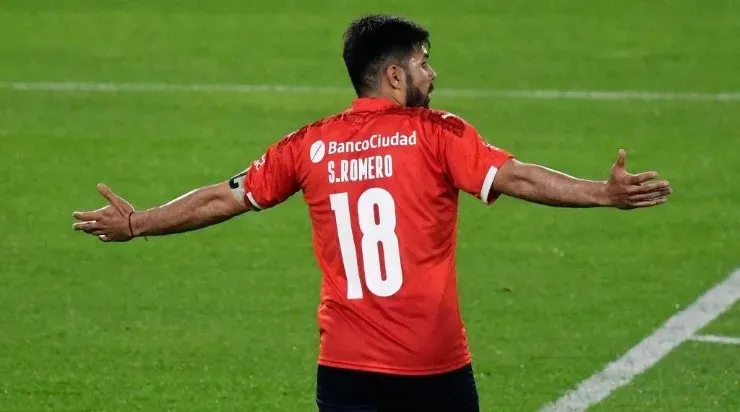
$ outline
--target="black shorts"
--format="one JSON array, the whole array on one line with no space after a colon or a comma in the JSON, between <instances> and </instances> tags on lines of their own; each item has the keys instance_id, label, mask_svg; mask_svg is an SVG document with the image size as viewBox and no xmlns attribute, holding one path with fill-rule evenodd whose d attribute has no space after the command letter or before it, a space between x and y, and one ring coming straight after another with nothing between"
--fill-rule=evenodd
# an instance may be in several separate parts
<instances>
[{"instance_id":1,"label":"black shorts","mask_svg":"<svg viewBox=\"0 0 740 412\"><path fill-rule=\"evenodd\" d=\"M319 412L479 412L478 394L471 364L449 373L423 376L403 376L336 368L319 365L317 372L317 391L316 396Z\"/></svg>"}]
</instances>

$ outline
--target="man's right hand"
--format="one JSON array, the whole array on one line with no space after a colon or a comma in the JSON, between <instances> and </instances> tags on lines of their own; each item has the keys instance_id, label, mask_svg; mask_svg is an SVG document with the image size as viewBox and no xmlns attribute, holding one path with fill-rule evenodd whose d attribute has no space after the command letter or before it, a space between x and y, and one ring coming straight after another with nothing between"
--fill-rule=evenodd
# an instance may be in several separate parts
<instances>
[{"instance_id":1,"label":"man's right hand","mask_svg":"<svg viewBox=\"0 0 740 412\"><path fill-rule=\"evenodd\" d=\"M654 181L657 176L657 172L653 171L636 174L630 174L625 170L626 156L626 152L620 148L617 159L611 170L611 174L604 187L604 194L607 206L614 207L625 210L655 206L665 203L672 192L669 182L664 180Z\"/></svg>"},{"instance_id":2,"label":"man's right hand","mask_svg":"<svg viewBox=\"0 0 740 412\"><path fill-rule=\"evenodd\" d=\"M80 221L73 225L73 228L98 237L102 241L107 242L111 241L122 242L130 240L134 237L129 225L129 216L134 210L133 206L128 202L114 193L105 184L98 184L97 189L102 196L107 199L109 204L97 210L73 213L74 218Z\"/></svg>"}]
</instances>

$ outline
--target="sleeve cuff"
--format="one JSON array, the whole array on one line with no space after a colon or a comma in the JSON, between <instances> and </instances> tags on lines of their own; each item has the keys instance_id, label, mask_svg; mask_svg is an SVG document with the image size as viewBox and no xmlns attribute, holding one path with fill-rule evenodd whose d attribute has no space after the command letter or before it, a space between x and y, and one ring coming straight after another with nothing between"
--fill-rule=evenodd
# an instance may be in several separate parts
<instances>
[{"instance_id":1,"label":"sleeve cuff","mask_svg":"<svg viewBox=\"0 0 740 412\"><path fill-rule=\"evenodd\" d=\"M500 167L515 156L507 154L499 160L495 162L495 164L490 166L484 178L480 193L480 199L484 204L489 205L493 203L500 195L500 193L493 191L492 188L494 181Z\"/></svg>"},{"instance_id":2,"label":"sleeve cuff","mask_svg":"<svg viewBox=\"0 0 740 412\"><path fill-rule=\"evenodd\" d=\"M498 168L494 166L491 166L488 171L483 181L480 193L480 199L486 204L490 204L494 202L498 196L495 192L493 197L489 199L491 192L492 186L496 175L498 171Z\"/></svg>"},{"instance_id":3,"label":"sleeve cuff","mask_svg":"<svg viewBox=\"0 0 740 412\"><path fill-rule=\"evenodd\" d=\"M255 199L251 192L247 192L245 196L245 203L251 204L251 205L255 210L259 211L264 209Z\"/></svg>"}]
</instances>

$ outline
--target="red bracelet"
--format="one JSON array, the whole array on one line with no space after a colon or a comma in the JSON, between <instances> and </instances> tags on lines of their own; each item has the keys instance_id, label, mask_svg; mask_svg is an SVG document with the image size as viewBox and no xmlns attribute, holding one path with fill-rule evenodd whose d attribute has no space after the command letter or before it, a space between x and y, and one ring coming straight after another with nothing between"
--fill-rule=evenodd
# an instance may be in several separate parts
<instances>
[{"instance_id":1,"label":"red bracelet","mask_svg":"<svg viewBox=\"0 0 740 412\"><path fill-rule=\"evenodd\" d=\"M134 214L134 210L129 213L128 220L128 224L130 232L132 239L136 237L133 232L131 219L133 214ZM145 235L144 237L147 242L148 240L148 239Z\"/></svg>"}]
</instances>

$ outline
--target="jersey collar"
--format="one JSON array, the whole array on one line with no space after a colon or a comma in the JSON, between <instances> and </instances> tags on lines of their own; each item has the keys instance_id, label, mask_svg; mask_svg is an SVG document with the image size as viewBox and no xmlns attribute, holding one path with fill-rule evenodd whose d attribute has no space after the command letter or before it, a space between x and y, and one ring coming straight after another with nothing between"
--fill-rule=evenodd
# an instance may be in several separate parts
<instances>
[{"instance_id":1,"label":"jersey collar","mask_svg":"<svg viewBox=\"0 0 740 412\"><path fill-rule=\"evenodd\" d=\"M386 98L381 98L366 97L353 100L352 105L350 111L373 111L382 110L394 106L398 106L398 103Z\"/></svg>"}]
</instances>

